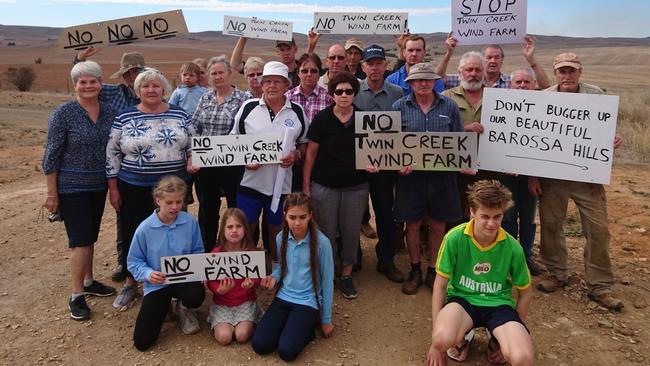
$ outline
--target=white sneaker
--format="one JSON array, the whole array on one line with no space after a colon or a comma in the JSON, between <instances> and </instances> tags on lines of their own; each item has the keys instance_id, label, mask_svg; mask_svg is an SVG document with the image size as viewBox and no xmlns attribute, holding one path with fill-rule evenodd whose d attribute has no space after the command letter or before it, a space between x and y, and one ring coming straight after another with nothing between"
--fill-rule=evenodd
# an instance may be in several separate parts
<instances>
[{"instance_id":1,"label":"white sneaker","mask_svg":"<svg viewBox=\"0 0 650 366\"><path fill-rule=\"evenodd\" d=\"M128 308L133 302L137 294L137 285L125 285L120 291L120 292L115 299L113 303L113 306L120 311L124 311L128 309Z\"/></svg>"},{"instance_id":2,"label":"white sneaker","mask_svg":"<svg viewBox=\"0 0 650 366\"><path fill-rule=\"evenodd\" d=\"M183 305L179 299L176 306L176 314L179 318L179 320L182 332L187 335L196 333L200 331L200 327L199 322L193 309L189 309Z\"/></svg>"}]
</instances>

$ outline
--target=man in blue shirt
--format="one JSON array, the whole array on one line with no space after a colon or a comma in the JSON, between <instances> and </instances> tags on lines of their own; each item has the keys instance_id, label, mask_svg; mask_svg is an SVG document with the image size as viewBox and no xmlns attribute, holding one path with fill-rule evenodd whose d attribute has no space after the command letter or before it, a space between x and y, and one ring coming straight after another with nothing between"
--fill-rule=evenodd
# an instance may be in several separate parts
<instances>
[{"instance_id":1,"label":"man in blue shirt","mask_svg":"<svg viewBox=\"0 0 650 366\"><path fill-rule=\"evenodd\" d=\"M410 84L406 80L412 66L416 64L424 62L424 59L426 51L426 44L424 39L422 36L414 35L409 35L406 40L404 50L402 51L406 63L385 80L399 86L403 89L405 95L410 94L412 91ZM444 83L438 78L434 83L434 87L437 92L441 92L445 90Z\"/></svg>"}]
</instances>

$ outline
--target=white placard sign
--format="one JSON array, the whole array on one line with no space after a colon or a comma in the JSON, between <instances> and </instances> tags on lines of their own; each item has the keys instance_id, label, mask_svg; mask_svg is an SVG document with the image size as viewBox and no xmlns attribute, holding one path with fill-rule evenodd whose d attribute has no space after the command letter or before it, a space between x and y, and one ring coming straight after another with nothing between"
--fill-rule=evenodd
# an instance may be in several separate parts
<instances>
[{"instance_id":1,"label":"white placard sign","mask_svg":"<svg viewBox=\"0 0 650 366\"><path fill-rule=\"evenodd\" d=\"M242 252L232 252L210 253L193 254L163 257L160 258L161 270L166 276L165 284L212 280L220 280L226 278L234 279L257 278L262 278L266 276L265 257L264 251L246 251Z\"/></svg>"},{"instance_id":2,"label":"white placard sign","mask_svg":"<svg viewBox=\"0 0 650 366\"><path fill-rule=\"evenodd\" d=\"M288 21L282 21L262 19L255 17L250 18L225 15L223 23L223 34L228 35L253 38L288 41L291 41L293 32L293 23Z\"/></svg>"},{"instance_id":3,"label":"white placard sign","mask_svg":"<svg viewBox=\"0 0 650 366\"><path fill-rule=\"evenodd\" d=\"M98 23L92 23L65 28L60 35L56 46L65 49L82 50L91 46L102 47L114 45L121 45L144 41L150 41L173 38L189 32L183 16L182 10L171 11L105 21Z\"/></svg>"},{"instance_id":4,"label":"white placard sign","mask_svg":"<svg viewBox=\"0 0 650 366\"><path fill-rule=\"evenodd\" d=\"M527 16L527 0L452 0L452 29L453 35L460 45L504 44L509 43L521 43L526 34Z\"/></svg>"},{"instance_id":5,"label":"white placard sign","mask_svg":"<svg viewBox=\"0 0 650 366\"><path fill-rule=\"evenodd\" d=\"M408 13L344 13L316 12L314 15L314 30L319 33L324 34L356 34L363 35L402 34L408 29Z\"/></svg>"},{"instance_id":6,"label":"white placard sign","mask_svg":"<svg viewBox=\"0 0 650 366\"><path fill-rule=\"evenodd\" d=\"M199 167L238 166L236 165L259 164L279 164L283 155L282 145L283 145L282 135L274 133L266 133L264 134L240 135L206 136L192 137L192 164Z\"/></svg>"},{"instance_id":7,"label":"white placard sign","mask_svg":"<svg viewBox=\"0 0 650 366\"><path fill-rule=\"evenodd\" d=\"M380 112L355 112L355 150L356 168L364 170L368 165L373 165L382 170L399 170L406 166L411 165L413 170L436 171L457 171L461 169L476 169L478 137L476 133L456 132L401 132L401 113L397 111L382 111Z\"/></svg>"},{"instance_id":8,"label":"white placard sign","mask_svg":"<svg viewBox=\"0 0 650 366\"><path fill-rule=\"evenodd\" d=\"M619 96L533 91L492 88L484 88L481 121L485 131L480 135L479 148L480 169L576 181L609 184L613 155L613 144L616 128Z\"/></svg>"}]
</instances>

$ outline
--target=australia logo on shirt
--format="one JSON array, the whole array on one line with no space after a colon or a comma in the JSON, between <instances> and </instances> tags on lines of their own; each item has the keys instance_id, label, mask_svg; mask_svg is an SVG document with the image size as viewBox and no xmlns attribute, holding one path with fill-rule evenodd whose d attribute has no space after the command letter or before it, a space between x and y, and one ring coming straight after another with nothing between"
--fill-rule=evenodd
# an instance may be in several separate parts
<instances>
[{"instance_id":1,"label":"australia logo on shirt","mask_svg":"<svg viewBox=\"0 0 650 366\"><path fill-rule=\"evenodd\" d=\"M475 275L486 274L490 272L491 268L491 264L488 262L484 263L479 263L475 264L474 269L473 267L473 272Z\"/></svg>"},{"instance_id":2,"label":"australia logo on shirt","mask_svg":"<svg viewBox=\"0 0 650 366\"><path fill-rule=\"evenodd\" d=\"M287 128L294 128L295 124L295 122L291 119L285 119L284 124Z\"/></svg>"}]
</instances>

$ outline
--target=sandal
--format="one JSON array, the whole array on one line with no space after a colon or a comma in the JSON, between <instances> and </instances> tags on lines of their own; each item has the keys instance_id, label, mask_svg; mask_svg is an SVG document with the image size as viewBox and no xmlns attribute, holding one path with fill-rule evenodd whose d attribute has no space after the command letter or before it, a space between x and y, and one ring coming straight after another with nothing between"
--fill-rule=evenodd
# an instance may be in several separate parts
<instances>
[{"instance_id":1,"label":"sandal","mask_svg":"<svg viewBox=\"0 0 650 366\"><path fill-rule=\"evenodd\" d=\"M466 360L468 356L469 351L469 347L474 337L474 330L472 329L466 333L462 342L452 347L447 350L447 356L451 359L458 362L462 362Z\"/></svg>"},{"instance_id":2,"label":"sandal","mask_svg":"<svg viewBox=\"0 0 650 366\"><path fill-rule=\"evenodd\" d=\"M493 336L489 334L488 347L487 360L490 364L495 365L505 365L506 361L501 352L499 343L497 339Z\"/></svg>"}]
</instances>

